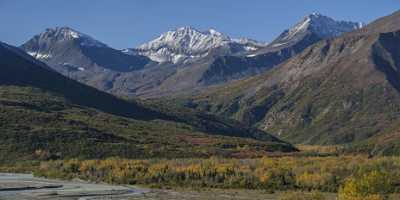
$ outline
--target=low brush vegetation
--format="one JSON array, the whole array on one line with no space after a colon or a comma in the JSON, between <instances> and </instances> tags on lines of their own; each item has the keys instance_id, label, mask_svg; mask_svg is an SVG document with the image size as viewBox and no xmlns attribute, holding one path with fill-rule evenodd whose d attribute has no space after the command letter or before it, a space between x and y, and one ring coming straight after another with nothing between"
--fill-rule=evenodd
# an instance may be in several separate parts
<instances>
[{"instance_id":1,"label":"low brush vegetation","mask_svg":"<svg viewBox=\"0 0 400 200\"><path fill-rule=\"evenodd\" d=\"M291 157L248 159L226 159L220 158L198 159L170 159L134 160L115 158L100 160L77 160L77 159L42 162L35 171L36 176L52 178L69 179L78 178L95 182L105 182L115 184L136 184L157 187L181 187L204 188L241 189L251 189L264 190L268 192L283 191L298 191L304 195L287 192L281 199L324 199L320 192L338 193L339 200L363 200L368 199L372 200L387 199L394 193L400 192L400 158L392 157L369 158L362 156L341 156L339 157L305 157L301 158Z\"/></svg>"},{"instance_id":2,"label":"low brush vegetation","mask_svg":"<svg viewBox=\"0 0 400 200\"><path fill-rule=\"evenodd\" d=\"M27 87L0 86L0 141L0 163L9 163L27 160L39 160L44 161L48 160L77 158L82 159L100 159L115 156L134 159L165 158L185 158L218 156L227 157L257 157L277 151L291 151L295 150L292 146L286 143L262 141L249 138L232 137L204 132L189 124L159 119L147 120L139 120L113 115L94 109L74 104L60 96L37 88ZM217 127L215 132L224 129ZM206 119L200 122L207 123Z\"/></svg>"}]
</instances>

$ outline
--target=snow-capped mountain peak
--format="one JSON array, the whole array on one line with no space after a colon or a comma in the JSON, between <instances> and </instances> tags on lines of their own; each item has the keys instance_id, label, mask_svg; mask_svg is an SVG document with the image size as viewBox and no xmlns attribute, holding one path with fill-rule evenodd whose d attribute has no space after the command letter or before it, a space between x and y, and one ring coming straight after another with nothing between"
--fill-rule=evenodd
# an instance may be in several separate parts
<instances>
[{"instance_id":1,"label":"snow-capped mountain peak","mask_svg":"<svg viewBox=\"0 0 400 200\"><path fill-rule=\"evenodd\" d=\"M189 26L185 26L162 34L157 38L147 43L140 45L137 49L123 50L126 53L134 53L147 56L153 60L159 62L170 62L175 63L189 59L194 59L203 57L207 55L211 49L222 47L228 47L230 44L235 43L242 46L243 51L252 50L257 48L256 42L252 42L250 46L246 46L251 40L247 40L246 44L238 42L240 40L232 39L226 35L212 28L205 31L201 31Z\"/></svg>"},{"instance_id":2,"label":"snow-capped mountain peak","mask_svg":"<svg viewBox=\"0 0 400 200\"><path fill-rule=\"evenodd\" d=\"M76 40L80 42L80 45L85 46L106 47L106 45L105 44L98 41L87 35L77 31L69 27L57 27L55 28L49 28L35 37L36 38L40 41L63 41Z\"/></svg>"},{"instance_id":3,"label":"snow-capped mountain peak","mask_svg":"<svg viewBox=\"0 0 400 200\"><path fill-rule=\"evenodd\" d=\"M307 16L307 17L311 18L312 17L322 17L323 15L321 13L317 12L312 12L312 13Z\"/></svg>"},{"instance_id":4,"label":"snow-capped mountain peak","mask_svg":"<svg viewBox=\"0 0 400 200\"><path fill-rule=\"evenodd\" d=\"M326 16L316 12L315 12L306 16L299 22L289 29L280 35L277 40L270 44L273 46L281 46L287 44L292 41L296 41L301 38L307 33L312 33L323 39L329 38L336 37L344 33L352 31L356 29L362 28L363 23L346 21L338 21Z\"/></svg>"},{"instance_id":5,"label":"snow-capped mountain peak","mask_svg":"<svg viewBox=\"0 0 400 200\"><path fill-rule=\"evenodd\" d=\"M300 23L296 24L293 28L289 30L289 35L293 35L293 34L298 32L307 30L312 31L323 38L330 37L335 37L347 32L357 29L362 28L362 23L353 22L345 21L337 21L329 17L323 15L319 13L312 13L304 18Z\"/></svg>"},{"instance_id":6,"label":"snow-capped mountain peak","mask_svg":"<svg viewBox=\"0 0 400 200\"><path fill-rule=\"evenodd\" d=\"M362 28L363 24L363 23L358 22L342 21L337 21L329 17L322 15L318 13L314 13L308 16L308 17L310 24L310 28L312 28L314 32L318 33L323 37L335 37L340 35L346 32L349 32L356 29Z\"/></svg>"},{"instance_id":7,"label":"snow-capped mountain peak","mask_svg":"<svg viewBox=\"0 0 400 200\"><path fill-rule=\"evenodd\" d=\"M212 46L217 46L224 42L229 41L229 37L225 36L221 33L213 29L207 30L209 31L203 32L199 31L191 27L180 27L173 31L169 31L161 35L156 39L140 46L139 45L139 49L158 49L159 47L167 45L169 47L176 48L180 48L181 50L194 51L202 51Z\"/></svg>"},{"instance_id":8,"label":"snow-capped mountain peak","mask_svg":"<svg viewBox=\"0 0 400 200\"><path fill-rule=\"evenodd\" d=\"M217 31L217 30L211 28L210 30L209 28L208 32L207 30L208 34L215 36L222 36L223 34L222 33Z\"/></svg>"},{"instance_id":9,"label":"snow-capped mountain peak","mask_svg":"<svg viewBox=\"0 0 400 200\"><path fill-rule=\"evenodd\" d=\"M43 32L39 34L39 37L44 38L53 37L60 40L65 39L65 40L81 38L82 34L76 31L71 28L67 27L57 27L55 28L48 28Z\"/></svg>"},{"instance_id":10,"label":"snow-capped mountain peak","mask_svg":"<svg viewBox=\"0 0 400 200\"><path fill-rule=\"evenodd\" d=\"M37 59L48 60L54 57L54 51L57 51L57 49L62 47L66 49L74 47L98 47L100 48L108 46L98 41L87 35L77 31L69 27L57 27L55 28L48 28L43 32L37 35L36 35L22 46L26 51L29 54Z\"/></svg>"},{"instance_id":11,"label":"snow-capped mountain peak","mask_svg":"<svg viewBox=\"0 0 400 200\"><path fill-rule=\"evenodd\" d=\"M217 31L213 29L203 32L188 26L184 26L176 29L162 34L156 39L144 44L140 45L137 49L138 53L149 57L153 60L159 62L167 62L167 61L175 63L183 60L187 58L201 57L207 53L209 49L215 48L221 46L230 41L229 37L228 37Z\"/></svg>"}]
</instances>

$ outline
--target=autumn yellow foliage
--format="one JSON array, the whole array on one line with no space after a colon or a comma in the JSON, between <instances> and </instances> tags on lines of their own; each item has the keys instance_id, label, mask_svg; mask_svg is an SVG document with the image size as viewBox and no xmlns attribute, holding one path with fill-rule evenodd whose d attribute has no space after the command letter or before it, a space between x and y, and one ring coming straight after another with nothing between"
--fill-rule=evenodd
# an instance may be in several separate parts
<instances>
[{"instance_id":1,"label":"autumn yellow foliage","mask_svg":"<svg viewBox=\"0 0 400 200\"><path fill-rule=\"evenodd\" d=\"M387 195L391 192L393 183L392 184L393 177L390 177L388 172L383 171L379 171L375 170L355 177L348 178L345 183L341 188L339 192L339 200L384 200Z\"/></svg>"},{"instance_id":2,"label":"autumn yellow foliage","mask_svg":"<svg viewBox=\"0 0 400 200\"><path fill-rule=\"evenodd\" d=\"M396 190L400 182L400 158L392 157L370 159L362 156L342 156L340 157L288 157L249 159L228 159L220 158L198 159L173 159L133 160L114 158L99 160L78 160L74 159L62 161L55 161L43 162L35 172L35 175L56 178L79 178L92 181L99 181L120 184L142 184L160 187L165 186L191 187L263 189L272 192L276 190L292 190L338 192L340 200L378 199Z\"/></svg>"}]
</instances>

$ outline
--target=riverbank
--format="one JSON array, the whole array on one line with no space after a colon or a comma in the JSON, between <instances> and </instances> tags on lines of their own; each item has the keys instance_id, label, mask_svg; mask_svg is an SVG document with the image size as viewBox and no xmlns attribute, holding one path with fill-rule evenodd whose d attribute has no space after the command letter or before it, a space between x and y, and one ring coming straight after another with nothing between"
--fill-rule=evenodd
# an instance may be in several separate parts
<instances>
[{"instance_id":1,"label":"riverbank","mask_svg":"<svg viewBox=\"0 0 400 200\"><path fill-rule=\"evenodd\" d=\"M293 194L289 192L285 193L281 192L271 194L263 190L227 189L206 189L198 190L178 188L170 189L146 189L135 187L104 184L95 184L77 180L69 181L54 180L34 177L30 174L0 173L0 200L59 200L98 200L102 199L125 200L202 200L206 199L221 200L229 199L232 200L277 200ZM320 193L328 200L333 200L336 194L330 193Z\"/></svg>"}]
</instances>

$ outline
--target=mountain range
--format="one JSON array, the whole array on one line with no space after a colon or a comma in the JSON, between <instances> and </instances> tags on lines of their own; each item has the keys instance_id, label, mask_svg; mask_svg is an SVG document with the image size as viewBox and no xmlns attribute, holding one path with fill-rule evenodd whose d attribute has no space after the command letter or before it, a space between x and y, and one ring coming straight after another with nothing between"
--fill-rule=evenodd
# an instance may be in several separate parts
<instances>
[{"instance_id":1,"label":"mountain range","mask_svg":"<svg viewBox=\"0 0 400 200\"><path fill-rule=\"evenodd\" d=\"M114 156L134 158L161 157L258 156L271 152L296 152L296 148L290 144L333 145L345 146L346 151L388 155L400 154L400 44L400 11L367 24L336 20L318 13L309 14L279 35L270 43L261 42L246 38L234 39L214 29L200 31L191 27L181 27L162 34L153 40L133 48L115 49L83 33L68 27L50 28L32 38L18 48L0 43L0 98L2 141L6 141L0 147L0 160L6 160L11 154L22 159L35 158L37 152L46 152L49 157L64 158L74 157L95 158Z\"/></svg>"},{"instance_id":2,"label":"mountain range","mask_svg":"<svg viewBox=\"0 0 400 200\"><path fill-rule=\"evenodd\" d=\"M192 93L203 90L210 86L229 82L263 72L283 62L312 44L323 39L333 37L360 28L360 23L337 21L325 16L315 13L307 16L290 29L285 31L270 44L244 38L234 39L213 29L205 31L199 31L191 27L182 27L162 34L157 38L136 48L130 48L122 50L115 50L87 35L67 27L61 27L53 29L48 29L42 33L38 34L21 46L24 51L49 65L57 71L69 77L107 92L122 96L149 98L156 98L166 96L176 96L186 93Z\"/></svg>"}]
</instances>

